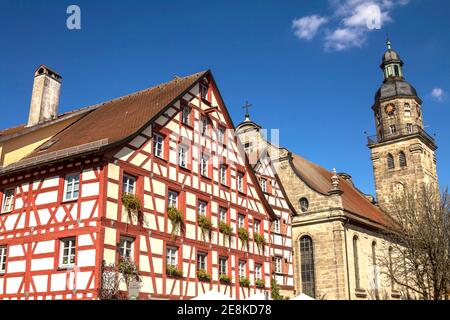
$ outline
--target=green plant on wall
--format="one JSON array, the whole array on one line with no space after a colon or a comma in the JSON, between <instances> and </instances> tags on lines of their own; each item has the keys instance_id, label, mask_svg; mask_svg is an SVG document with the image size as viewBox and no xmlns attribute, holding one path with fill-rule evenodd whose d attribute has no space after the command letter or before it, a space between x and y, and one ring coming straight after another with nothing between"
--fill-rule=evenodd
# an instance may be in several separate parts
<instances>
[{"instance_id":1,"label":"green plant on wall","mask_svg":"<svg viewBox=\"0 0 450 320\"><path fill-rule=\"evenodd\" d=\"M166 267L166 274L170 276L177 277L182 277L183 275L183 271L179 269L176 266L168 265Z\"/></svg>"},{"instance_id":2,"label":"green plant on wall","mask_svg":"<svg viewBox=\"0 0 450 320\"><path fill-rule=\"evenodd\" d=\"M240 277L239 280L239 282L240 286L245 287L249 287L250 285L250 280L248 278L244 277Z\"/></svg>"},{"instance_id":3,"label":"green plant on wall","mask_svg":"<svg viewBox=\"0 0 450 320\"><path fill-rule=\"evenodd\" d=\"M228 276L224 274L220 274L219 276L219 280L221 283L230 284L231 282L231 277Z\"/></svg>"},{"instance_id":4,"label":"green plant on wall","mask_svg":"<svg viewBox=\"0 0 450 320\"><path fill-rule=\"evenodd\" d=\"M224 221L220 221L219 224L219 229L220 233L225 234L223 235L231 236L231 234L233 230L231 226L225 222Z\"/></svg>"},{"instance_id":5,"label":"green plant on wall","mask_svg":"<svg viewBox=\"0 0 450 320\"><path fill-rule=\"evenodd\" d=\"M258 233L254 233L254 240L257 245L257 246L262 248L267 244L264 235L262 235Z\"/></svg>"},{"instance_id":6,"label":"green plant on wall","mask_svg":"<svg viewBox=\"0 0 450 320\"><path fill-rule=\"evenodd\" d=\"M197 272L197 278L202 281L210 281L211 279L211 275L206 272L207 271L203 269L199 269Z\"/></svg>"},{"instance_id":7,"label":"green plant on wall","mask_svg":"<svg viewBox=\"0 0 450 320\"><path fill-rule=\"evenodd\" d=\"M169 207L168 210L168 217L171 222L172 226L172 232L171 230L172 237L176 237L175 236L183 223L183 215L177 208L173 207Z\"/></svg>"},{"instance_id":8,"label":"green plant on wall","mask_svg":"<svg viewBox=\"0 0 450 320\"><path fill-rule=\"evenodd\" d=\"M140 279L136 264L129 258L127 257L120 256L119 261L117 267L120 274L122 275L125 282L127 286L128 287L131 280L133 279L140 280Z\"/></svg>"},{"instance_id":9,"label":"green plant on wall","mask_svg":"<svg viewBox=\"0 0 450 320\"><path fill-rule=\"evenodd\" d=\"M280 289L275 278L272 278L271 281L271 298L274 300L284 300L285 298L280 293Z\"/></svg>"},{"instance_id":10,"label":"green plant on wall","mask_svg":"<svg viewBox=\"0 0 450 320\"><path fill-rule=\"evenodd\" d=\"M245 244L249 243L248 242L249 237L248 230L243 227L240 227L238 230L238 236L241 241Z\"/></svg>"},{"instance_id":11,"label":"green plant on wall","mask_svg":"<svg viewBox=\"0 0 450 320\"><path fill-rule=\"evenodd\" d=\"M211 220L206 217L206 216L199 214L198 217L198 224L202 231L202 232L209 231L212 229L212 224Z\"/></svg>"},{"instance_id":12,"label":"green plant on wall","mask_svg":"<svg viewBox=\"0 0 450 320\"><path fill-rule=\"evenodd\" d=\"M127 211L130 221L132 216L134 216L139 222L140 220L139 214L142 208L140 200L136 195L128 193L123 193L122 198L122 204L126 211Z\"/></svg>"},{"instance_id":13,"label":"green plant on wall","mask_svg":"<svg viewBox=\"0 0 450 320\"><path fill-rule=\"evenodd\" d=\"M262 279L256 279L255 282L256 287L260 288L264 288L265 286L265 281Z\"/></svg>"}]
</instances>

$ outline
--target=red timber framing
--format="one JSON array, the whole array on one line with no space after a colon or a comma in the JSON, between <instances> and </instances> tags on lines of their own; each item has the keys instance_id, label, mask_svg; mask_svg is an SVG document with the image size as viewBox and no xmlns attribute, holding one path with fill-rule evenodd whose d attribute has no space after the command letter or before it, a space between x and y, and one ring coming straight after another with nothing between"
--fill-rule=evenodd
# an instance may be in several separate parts
<instances>
[{"instance_id":1,"label":"red timber framing","mask_svg":"<svg viewBox=\"0 0 450 320\"><path fill-rule=\"evenodd\" d=\"M236 299L244 299L260 292L269 292L272 274L272 249L271 221L277 217L261 190L256 176L238 145L234 127L210 72L207 72L180 96L163 109L140 130L125 140L94 155L78 159L67 159L41 167L0 177L2 199L4 190L13 187L15 191L13 212L0 214L0 246L7 246L7 260L5 273L0 273L0 299L96 299L100 288L102 264L118 263L118 246L122 236L132 240L132 257L138 268L142 283L139 299L189 299L213 289ZM123 207L124 175L133 186L132 191L141 202L140 220L130 216ZM183 226L172 236L172 225L168 217L168 201L169 193L178 195L173 203L183 215ZM67 174L79 173L79 197L72 201L64 201ZM75 259L71 268L61 268L60 262L64 254L61 240L73 238ZM232 229L230 237L219 232L220 207L226 209L225 221ZM268 241L266 246L257 246L254 240L255 219L260 221L259 232ZM205 256L203 267L210 276L210 280L200 280L197 275L199 254ZM206 215L213 225L209 231L199 228L199 213ZM183 274L177 277L167 274L168 253L171 261ZM239 225L248 231L248 241L242 241L238 236ZM200 172L201 154L208 155L207 170ZM255 264L261 267L258 274L264 285L256 286ZM208 90L206 96L201 96L200 82L207 83ZM183 123L181 106L189 107L190 112ZM229 284L219 280L219 271L230 278ZM243 176L243 189L238 191L238 172ZM249 279L249 286L242 286L239 281L241 277ZM207 118L207 130L201 130L203 117ZM220 259L226 259L225 270L220 270ZM219 127L226 128L223 144ZM200 200L206 204L206 210L199 209ZM225 162L226 170L221 172L221 162ZM246 263L239 271L239 261ZM156 143L155 134L162 138Z\"/></svg>"}]
</instances>

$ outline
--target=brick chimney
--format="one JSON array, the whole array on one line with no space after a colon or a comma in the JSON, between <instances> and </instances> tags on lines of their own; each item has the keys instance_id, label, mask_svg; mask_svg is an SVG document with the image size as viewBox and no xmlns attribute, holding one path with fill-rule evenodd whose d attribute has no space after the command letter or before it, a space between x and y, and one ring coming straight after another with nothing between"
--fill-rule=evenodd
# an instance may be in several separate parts
<instances>
[{"instance_id":1,"label":"brick chimney","mask_svg":"<svg viewBox=\"0 0 450 320\"><path fill-rule=\"evenodd\" d=\"M27 126L33 126L57 118L58 107L62 77L51 69L41 64L37 69L35 73L30 108L29 117Z\"/></svg>"}]
</instances>

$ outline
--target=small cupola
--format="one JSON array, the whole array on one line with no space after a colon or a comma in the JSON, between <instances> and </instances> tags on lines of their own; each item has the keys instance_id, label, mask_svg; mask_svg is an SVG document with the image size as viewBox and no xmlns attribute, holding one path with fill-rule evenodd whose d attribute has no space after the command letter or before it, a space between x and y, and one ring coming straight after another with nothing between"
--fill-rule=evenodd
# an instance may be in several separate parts
<instances>
[{"instance_id":1,"label":"small cupola","mask_svg":"<svg viewBox=\"0 0 450 320\"><path fill-rule=\"evenodd\" d=\"M29 117L27 126L32 126L51 120L56 119L57 115L62 78L58 73L43 65L42 65L37 68L35 72L30 106Z\"/></svg>"},{"instance_id":2,"label":"small cupola","mask_svg":"<svg viewBox=\"0 0 450 320\"><path fill-rule=\"evenodd\" d=\"M387 47L387 50L384 54L382 58L382 63L380 66L384 73L384 81L387 81L391 79L398 80L403 80L403 70L402 72L403 62L398 53L392 49L391 41L388 39L386 43Z\"/></svg>"}]
</instances>

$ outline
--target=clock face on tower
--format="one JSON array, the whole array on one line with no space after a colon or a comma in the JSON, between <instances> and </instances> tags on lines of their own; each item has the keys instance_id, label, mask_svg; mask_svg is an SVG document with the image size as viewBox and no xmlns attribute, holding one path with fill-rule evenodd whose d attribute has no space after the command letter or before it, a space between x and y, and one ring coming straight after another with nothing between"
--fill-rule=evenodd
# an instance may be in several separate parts
<instances>
[{"instance_id":1,"label":"clock face on tower","mask_svg":"<svg viewBox=\"0 0 450 320\"><path fill-rule=\"evenodd\" d=\"M390 103L385 106L385 111L388 115L392 116L395 112L395 108L396 109L394 104Z\"/></svg>"}]
</instances>

